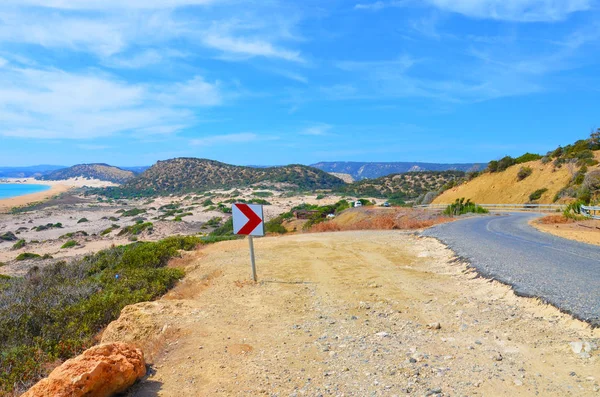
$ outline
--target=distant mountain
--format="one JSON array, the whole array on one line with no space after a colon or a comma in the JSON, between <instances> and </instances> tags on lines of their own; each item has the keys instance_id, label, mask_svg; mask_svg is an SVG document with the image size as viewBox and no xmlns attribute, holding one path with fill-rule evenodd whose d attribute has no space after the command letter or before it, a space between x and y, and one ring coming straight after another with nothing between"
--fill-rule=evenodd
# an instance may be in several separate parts
<instances>
[{"instance_id":1,"label":"distant mountain","mask_svg":"<svg viewBox=\"0 0 600 397\"><path fill-rule=\"evenodd\" d=\"M150 168L150 166L136 166L132 167L118 167L124 170L131 171L135 173L136 174L140 174Z\"/></svg>"},{"instance_id":2,"label":"distant mountain","mask_svg":"<svg viewBox=\"0 0 600 397\"><path fill-rule=\"evenodd\" d=\"M327 189L340 187L345 184L342 180L318 169L302 165L291 165L279 167L256 168L231 165L212 160L193 158L177 158L164 161L160 161L140 175L118 188L109 189L105 192L112 196L158 195L197 192L213 189L239 188L256 184L271 185L280 184L289 188L306 190L313 189Z\"/></svg>"},{"instance_id":3,"label":"distant mountain","mask_svg":"<svg viewBox=\"0 0 600 397\"><path fill-rule=\"evenodd\" d=\"M0 178L20 178L37 177L49 172L64 168L66 166L46 165L34 165L36 166L16 167L0 167Z\"/></svg>"},{"instance_id":4,"label":"distant mountain","mask_svg":"<svg viewBox=\"0 0 600 397\"><path fill-rule=\"evenodd\" d=\"M73 178L81 178L94 179L116 183L124 183L131 179L135 176L134 172L126 170L106 164L82 164L58 170L48 173L37 178L40 180L65 180Z\"/></svg>"},{"instance_id":5,"label":"distant mountain","mask_svg":"<svg viewBox=\"0 0 600 397\"><path fill-rule=\"evenodd\" d=\"M469 171L485 169L486 164L467 163L465 164L447 164L431 163L409 162L321 162L310 166L326 171L324 172L350 174L355 180L359 180L369 178L376 178L392 174L420 171L461 171L465 172Z\"/></svg>"}]
</instances>

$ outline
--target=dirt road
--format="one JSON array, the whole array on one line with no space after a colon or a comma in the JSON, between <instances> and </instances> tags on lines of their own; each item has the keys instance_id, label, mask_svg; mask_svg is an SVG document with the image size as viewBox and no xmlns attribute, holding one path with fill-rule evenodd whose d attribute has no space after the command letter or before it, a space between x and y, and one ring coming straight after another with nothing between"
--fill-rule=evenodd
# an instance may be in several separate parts
<instances>
[{"instance_id":1,"label":"dirt road","mask_svg":"<svg viewBox=\"0 0 600 397\"><path fill-rule=\"evenodd\" d=\"M203 396L228 395L312 396L477 395L542 395L546 396L599 395L600 354L594 347L600 339L600 332L532 299L517 298L508 287L476 277L461 264L452 261L452 252L435 240L392 231L378 232L371 231L299 235L255 240L260 283L250 284L247 241L227 242L205 248L176 263L187 268L187 278L161 301L130 306L104 333L103 341L134 341L140 345L153 365L149 376L130 393L135 396Z\"/></svg>"}]
</instances>

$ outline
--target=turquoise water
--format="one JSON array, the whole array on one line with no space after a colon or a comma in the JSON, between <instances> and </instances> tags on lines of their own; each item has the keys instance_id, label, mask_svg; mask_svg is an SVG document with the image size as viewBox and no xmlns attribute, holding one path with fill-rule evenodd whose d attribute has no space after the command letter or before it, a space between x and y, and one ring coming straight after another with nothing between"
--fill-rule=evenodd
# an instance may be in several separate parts
<instances>
[{"instance_id":1,"label":"turquoise water","mask_svg":"<svg viewBox=\"0 0 600 397\"><path fill-rule=\"evenodd\" d=\"M42 192L50 189L50 186L45 185L25 184L20 184L0 183L0 199L4 199L35 193Z\"/></svg>"}]
</instances>

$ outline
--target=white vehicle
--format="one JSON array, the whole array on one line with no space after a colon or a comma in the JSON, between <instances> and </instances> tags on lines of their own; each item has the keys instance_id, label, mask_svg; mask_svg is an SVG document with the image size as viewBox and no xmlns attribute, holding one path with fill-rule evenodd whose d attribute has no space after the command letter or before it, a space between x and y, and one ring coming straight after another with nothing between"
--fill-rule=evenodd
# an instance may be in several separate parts
<instances>
[{"instance_id":1,"label":"white vehicle","mask_svg":"<svg viewBox=\"0 0 600 397\"><path fill-rule=\"evenodd\" d=\"M355 208L362 207L362 202L360 201L356 201L354 204L354 206Z\"/></svg>"}]
</instances>

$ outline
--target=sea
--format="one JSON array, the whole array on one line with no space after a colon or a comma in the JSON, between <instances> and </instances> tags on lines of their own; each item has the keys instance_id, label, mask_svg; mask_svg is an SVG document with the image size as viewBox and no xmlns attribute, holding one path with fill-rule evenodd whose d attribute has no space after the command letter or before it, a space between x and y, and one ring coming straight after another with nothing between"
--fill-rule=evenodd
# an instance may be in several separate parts
<instances>
[{"instance_id":1,"label":"sea","mask_svg":"<svg viewBox=\"0 0 600 397\"><path fill-rule=\"evenodd\" d=\"M47 185L27 184L0 183L0 199L5 199L10 198L36 193L42 192L50 189L51 187Z\"/></svg>"}]
</instances>

